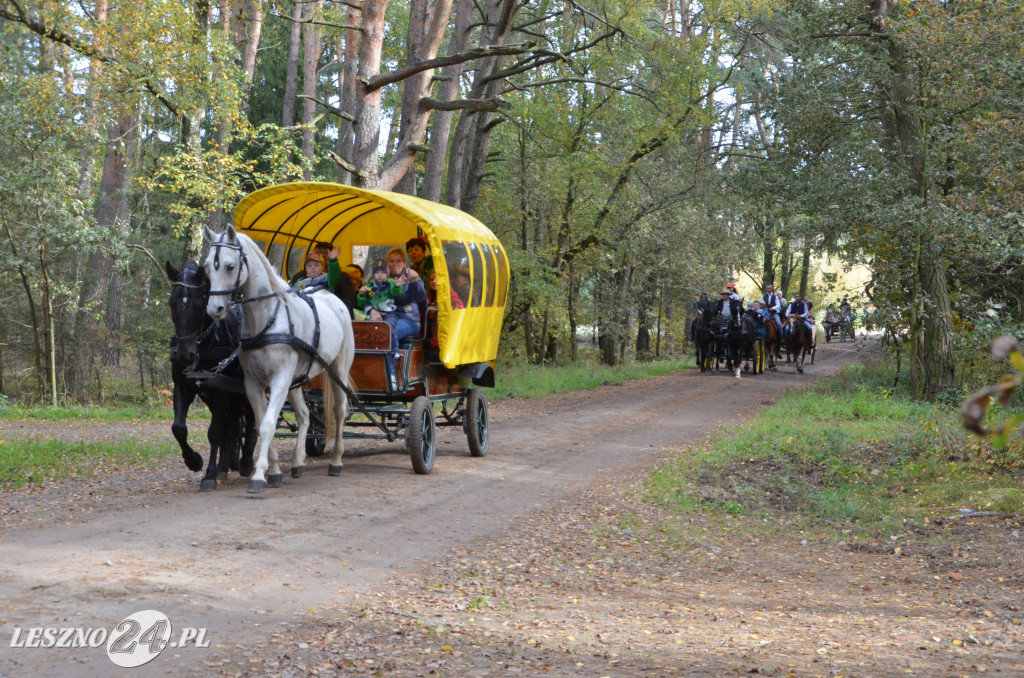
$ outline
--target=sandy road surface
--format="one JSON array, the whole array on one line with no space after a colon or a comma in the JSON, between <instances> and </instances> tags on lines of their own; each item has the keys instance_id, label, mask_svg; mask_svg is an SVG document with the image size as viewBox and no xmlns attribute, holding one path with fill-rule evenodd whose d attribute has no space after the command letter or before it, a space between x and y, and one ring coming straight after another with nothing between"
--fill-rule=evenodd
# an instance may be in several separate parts
<instances>
[{"instance_id":1,"label":"sandy road surface","mask_svg":"<svg viewBox=\"0 0 1024 678\"><path fill-rule=\"evenodd\" d=\"M174 462L154 472L65 483L37 492L8 492L3 498L4 519L0 547L0 676L198 675L216 660L219 649L278 631L311 607L343 606L352 596L372 592L397 576L421 574L453 548L501 539L503 529L580 488L652 465L658 456L651 448L679 445L756 409L785 391L857 359L866 348L858 344L819 346L816 364L801 377L786 365L776 373L738 379L723 373L702 377L693 370L590 391L493 405L491 454L485 459L469 458L462 434L441 431L438 459L432 476L415 476L401 445L375 448L394 453L369 455L374 446L355 442L340 478L326 476L326 460L312 460L306 476L294 481L286 475L284 487L253 498L245 493L246 480L234 478L226 489L206 495L196 492L198 480ZM22 649L9 647L14 628L79 626L110 629L128 615L143 609L158 609L170 618L176 633L183 626L206 627L213 647L167 649L157 660L138 669L117 669L100 649Z\"/></svg>"}]
</instances>

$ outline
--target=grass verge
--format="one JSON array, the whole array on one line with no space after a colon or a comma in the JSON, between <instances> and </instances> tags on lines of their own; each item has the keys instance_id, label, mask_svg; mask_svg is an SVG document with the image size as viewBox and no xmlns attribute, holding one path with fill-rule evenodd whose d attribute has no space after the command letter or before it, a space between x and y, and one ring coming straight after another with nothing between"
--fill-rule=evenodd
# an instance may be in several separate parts
<instances>
[{"instance_id":1,"label":"grass verge","mask_svg":"<svg viewBox=\"0 0 1024 678\"><path fill-rule=\"evenodd\" d=\"M610 383L617 383L665 374L693 366L693 357L679 359L663 360L646 363L633 363L621 366L611 367L597 363L583 363L567 366L539 366L531 365L503 368L496 371L496 385L488 393L488 398L492 400L506 397L531 398L571 391L587 389Z\"/></svg>"},{"instance_id":2,"label":"grass verge","mask_svg":"<svg viewBox=\"0 0 1024 678\"><path fill-rule=\"evenodd\" d=\"M50 406L28 407L14 405L0 406L0 420L21 420L28 419L54 421L78 421L85 420L108 421L143 420L165 420L169 421L173 419L173 407L167 403L159 405L128 405L112 407L92 407L76 406L60 407ZM208 416L208 412L201 402L197 401L190 413L190 418L194 411L198 417Z\"/></svg>"},{"instance_id":3,"label":"grass verge","mask_svg":"<svg viewBox=\"0 0 1024 678\"><path fill-rule=\"evenodd\" d=\"M21 487L28 483L40 483L67 477L86 477L130 470L144 467L149 460L178 453L178 446L169 436L166 441L141 443L133 439L112 442L94 443L71 443L56 441L23 441L13 442L0 439L0 487Z\"/></svg>"},{"instance_id":4,"label":"grass verge","mask_svg":"<svg viewBox=\"0 0 1024 678\"><path fill-rule=\"evenodd\" d=\"M746 423L671 460L652 474L648 490L649 498L683 513L699 511L722 516L742 515L777 524L778 517L803 529L869 538L898 533L948 517L963 508L1013 513L1024 513L1024 493L1021 489L1020 462L1024 455L1019 441L999 451L960 428L958 411L946 406L915 402L893 394L884 386L890 373L882 362L850 366L839 375L804 391L793 392Z\"/></svg>"}]
</instances>

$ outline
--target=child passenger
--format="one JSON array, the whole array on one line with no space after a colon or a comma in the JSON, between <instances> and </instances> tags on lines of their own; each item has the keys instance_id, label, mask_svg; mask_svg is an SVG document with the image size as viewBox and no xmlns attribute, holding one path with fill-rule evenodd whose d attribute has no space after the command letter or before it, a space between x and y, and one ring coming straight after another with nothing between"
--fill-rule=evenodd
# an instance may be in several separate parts
<instances>
[{"instance_id":1,"label":"child passenger","mask_svg":"<svg viewBox=\"0 0 1024 678\"><path fill-rule=\"evenodd\" d=\"M325 272L324 260L321 254L312 251L306 258L304 271L305 277L297 281L294 285L295 289L301 291L312 291L316 288L326 288L328 283L328 278Z\"/></svg>"},{"instance_id":2,"label":"child passenger","mask_svg":"<svg viewBox=\"0 0 1024 678\"><path fill-rule=\"evenodd\" d=\"M388 319L388 315L396 310L395 300L403 291L393 278L388 278L388 267L385 261L379 260L374 263L372 271L373 281L371 285L360 287L356 302L357 308L361 308L368 317L374 309L382 314L385 321L392 325L391 340L391 350L394 352L398 350L398 338L395 326Z\"/></svg>"}]
</instances>

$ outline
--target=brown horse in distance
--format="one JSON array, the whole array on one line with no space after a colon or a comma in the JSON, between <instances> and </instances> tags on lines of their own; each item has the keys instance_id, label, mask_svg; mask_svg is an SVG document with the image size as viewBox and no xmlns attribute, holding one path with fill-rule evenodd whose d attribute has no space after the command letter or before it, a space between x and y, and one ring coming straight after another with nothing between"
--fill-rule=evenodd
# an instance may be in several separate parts
<instances>
[{"instance_id":1,"label":"brown horse in distance","mask_svg":"<svg viewBox=\"0 0 1024 678\"><path fill-rule=\"evenodd\" d=\"M808 329L804 323L803 318L796 314L793 314L787 317L788 331L788 337L787 348L790 355L797 368L797 373L803 373L803 364L806 355L811 352L812 346L812 338Z\"/></svg>"}]
</instances>

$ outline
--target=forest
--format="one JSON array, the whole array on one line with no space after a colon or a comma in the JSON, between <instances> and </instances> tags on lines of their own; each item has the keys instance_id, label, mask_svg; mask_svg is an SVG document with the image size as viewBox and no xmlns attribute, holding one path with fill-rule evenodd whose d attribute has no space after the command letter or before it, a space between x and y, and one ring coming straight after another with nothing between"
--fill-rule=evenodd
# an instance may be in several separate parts
<instances>
[{"instance_id":1,"label":"forest","mask_svg":"<svg viewBox=\"0 0 1024 678\"><path fill-rule=\"evenodd\" d=\"M771 283L788 296L795 290L825 300L850 291L897 360L896 376L915 398L958 401L992 372L983 359L993 338L1022 328L1024 194L1024 4L999 0L747 0L635 2L626 0L190 0L0 0L0 402L63 404L152 397L170 384L167 349L170 332L164 264L200 258L203 228L222 229L243 195L286 180L318 180L413 194L472 213L499 235L513 268L500 359L511 364L648 361L686 351L688 321L697 295L735 280L752 289ZM844 290L834 274L816 275L823 258L871 271L864 289Z\"/></svg>"}]
</instances>

